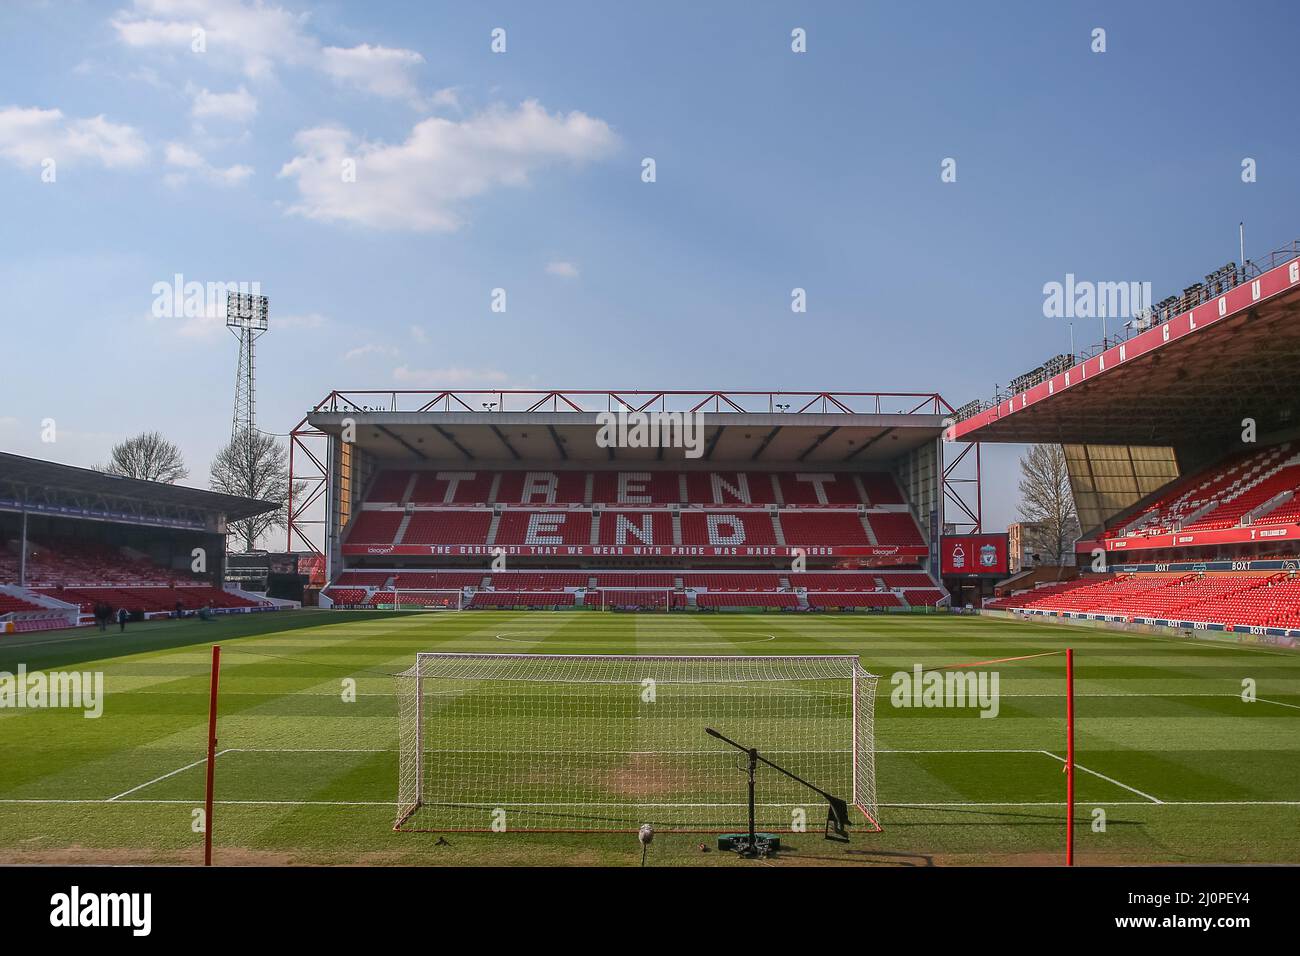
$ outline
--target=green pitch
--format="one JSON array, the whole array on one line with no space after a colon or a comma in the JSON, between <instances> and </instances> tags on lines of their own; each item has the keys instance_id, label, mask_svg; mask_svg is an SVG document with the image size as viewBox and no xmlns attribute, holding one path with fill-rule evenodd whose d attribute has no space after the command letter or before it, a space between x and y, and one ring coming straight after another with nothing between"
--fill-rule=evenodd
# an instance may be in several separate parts
<instances>
[{"instance_id":1,"label":"green pitch","mask_svg":"<svg viewBox=\"0 0 1300 956\"><path fill-rule=\"evenodd\" d=\"M127 633L0 637L0 670L103 672L103 716L87 720L79 709L0 708L0 862L198 862L202 843L194 815L203 803L209 644L223 644L214 843L217 863L504 864L508 865L639 864L639 848L630 834L448 834L392 832L397 782L397 719L391 674L408 666L420 650L618 654L856 654L881 678L876 711L878 789L885 832L856 834L847 846L822 841L820 833L784 834L781 864L1059 863L1064 821L1064 657L1055 654L977 668L999 675L996 717L980 717L980 707L895 707L892 674L911 669L1034 655L1074 646L1077 666L1078 858L1081 863L1292 862L1300 858L1300 657L1289 651L996 620L947 616L635 615L578 612L382 614L303 612L133 626ZM700 851L698 835L662 834L655 839L651 864L742 865L730 855Z\"/></svg>"}]
</instances>

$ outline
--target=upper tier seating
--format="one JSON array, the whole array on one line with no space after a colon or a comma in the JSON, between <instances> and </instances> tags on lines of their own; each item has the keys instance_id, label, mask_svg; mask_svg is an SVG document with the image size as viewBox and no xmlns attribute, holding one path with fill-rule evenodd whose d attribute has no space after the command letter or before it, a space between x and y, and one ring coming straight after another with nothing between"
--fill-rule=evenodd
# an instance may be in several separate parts
<instances>
[{"instance_id":1,"label":"upper tier seating","mask_svg":"<svg viewBox=\"0 0 1300 956\"><path fill-rule=\"evenodd\" d=\"M364 500L368 502L387 503L404 503L412 472L404 470L381 471L369 489Z\"/></svg>"},{"instance_id":2,"label":"upper tier seating","mask_svg":"<svg viewBox=\"0 0 1300 956\"><path fill-rule=\"evenodd\" d=\"M588 511L507 511L501 515L494 541L496 545L522 545L537 546L560 545L588 545L591 541L591 529L592 513ZM480 538L461 538L467 542L484 540Z\"/></svg>"},{"instance_id":3,"label":"upper tier seating","mask_svg":"<svg viewBox=\"0 0 1300 956\"><path fill-rule=\"evenodd\" d=\"M599 543L603 545L673 545L672 523L670 514L664 511L644 512L606 511L601 514L599 530Z\"/></svg>"},{"instance_id":4,"label":"upper tier seating","mask_svg":"<svg viewBox=\"0 0 1300 956\"><path fill-rule=\"evenodd\" d=\"M778 544L770 516L764 512L692 512L684 511L681 515L681 526L682 544L688 546L738 547L747 546L774 546Z\"/></svg>"},{"instance_id":5,"label":"upper tier seating","mask_svg":"<svg viewBox=\"0 0 1300 956\"><path fill-rule=\"evenodd\" d=\"M598 504L616 506L683 504L744 508L781 502L788 506L853 505L897 505L905 503L894 477L886 472L827 472L808 469L794 472L674 471L494 471L469 468L458 470L415 470L400 468L381 470L371 482L363 500L375 503L411 503L428 506L486 503L538 505Z\"/></svg>"},{"instance_id":6,"label":"upper tier seating","mask_svg":"<svg viewBox=\"0 0 1300 956\"><path fill-rule=\"evenodd\" d=\"M915 521L909 512L888 512L886 513L868 513L867 520L879 544L887 546L924 546L925 542Z\"/></svg>"},{"instance_id":7,"label":"upper tier seating","mask_svg":"<svg viewBox=\"0 0 1300 956\"><path fill-rule=\"evenodd\" d=\"M332 583L336 586L371 587L382 587L391 575L386 571L380 571L346 570Z\"/></svg>"},{"instance_id":8,"label":"upper tier seating","mask_svg":"<svg viewBox=\"0 0 1300 956\"><path fill-rule=\"evenodd\" d=\"M777 502L770 474L762 473L727 472L685 472L687 502L716 506L760 506Z\"/></svg>"},{"instance_id":9,"label":"upper tier seating","mask_svg":"<svg viewBox=\"0 0 1300 956\"><path fill-rule=\"evenodd\" d=\"M502 473L495 499L496 503L511 504L581 504L587 501L587 473L568 471L544 472L528 472L513 471Z\"/></svg>"},{"instance_id":10,"label":"upper tier seating","mask_svg":"<svg viewBox=\"0 0 1300 956\"><path fill-rule=\"evenodd\" d=\"M870 545L860 515L854 511L803 512L783 511L780 515L780 522L787 545L809 547L828 545L861 546ZM909 521L911 516L901 515Z\"/></svg>"},{"instance_id":11,"label":"upper tier seating","mask_svg":"<svg viewBox=\"0 0 1300 956\"><path fill-rule=\"evenodd\" d=\"M400 543L407 544L447 544L484 543L492 518L490 512L479 511L419 511L412 513Z\"/></svg>"},{"instance_id":12,"label":"upper tier seating","mask_svg":"<svg viewBox=\"0 0 1300 956\"><path fill-rule=\"evenodd\" d=\"M592 477L592 502L600 504L625 504L642 505L676 503L680 501L680 484L676 472L630 472L595 472Z\"/></svg>"},{"instance_id":13,"label":"upper tier seating","mask_svg":"<svg viewBox=\"0 0 1300 956\"><path fill-rule=\"evenodd\" d=\"M404 517L403 512L385 511L360 511L349 523L346 530L347 541L354 544L392 544Z\"/></svg>"},{"instance_id":14,"label":"upper tier seating","mask_svg":"<svg viewBox=\"0 0 1300 956\"><path fill-rule=\"evenodd\" d=\"M1235 527L1246 514L1263 505L1282 492L1300 490L1300 464L1285 465L1271 475L1263 476L1254 484L1225 494L1222 501L1204 516L1185 525L1184 530L1208 530Z\"/></svg>"},{"instance_id":15,"label":"upper tier seating","mask_svg":"<svg viewBox=\"0 0 1300 956\"><path fill-rule=\"evenodd\" d=\"M1173 483L1162 493L1121 524L1102 533L1103 538L1166 534L1176 530L1213 530L1237 527L1256 509L1264 509L1253 519L1256 524L1276 524L1300 519L1300 503L1286 497L1287 492L1300 492L1300 455L1291 443L1276 445L1238 453Z\"/></svg>"},{"instance_id":16,"label":"upper tier seating","mask_svg":"<svg viewBox=\"0 0 1300 956\"><path fill-rule=\"evenodd\" d=\"M781 473L778 477L784 503L788 505L824 505L845 504L854 505L866 503L851 474L834 474L822 472Z\"/></svg>"},{"instance_id":17,"label":"upper tier seating","mask_svg":"<svg viewBox=\"0 0 1300 956\"><path fill-rule=\"evenodd\" d=\"M493 472L465 470L461 471L419 471L409 500L416 505L471 504L488 501L494 478Z\"/></svg>"}]
</instances>

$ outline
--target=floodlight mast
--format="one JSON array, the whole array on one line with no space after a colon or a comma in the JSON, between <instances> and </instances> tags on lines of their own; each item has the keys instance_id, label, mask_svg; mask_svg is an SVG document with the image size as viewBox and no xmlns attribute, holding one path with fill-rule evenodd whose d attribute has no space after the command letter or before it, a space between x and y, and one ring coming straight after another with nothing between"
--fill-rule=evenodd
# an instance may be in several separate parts
<instances>
[{"instance_id":1,"label":"floodlight mast","mask_svg":"<svg viewBox=\"0 0 1300 956\"><path fill-rule=\"evenodd\" d=\"M226 325L239 340L239 353L232 420L232 438L244 431L252 433L256 426L255 397L255 341L269 329L269 305L267 297L262 295L229 291L227 295L226 314Z\"/></svg>"},{"instance_id":2,"label":"floodlight mast","mask_svg":"<svg viewBox=\"0 0 1300 956\"><path fill-rule=\"evenodd\" d=\"M847 843L846 828L849 822L848 818L847 803L777 764L761 756L757 749L747 747L729 738L712 728L705 727L705 732L747 755L749 843L743 855L752 856L757 855L757 838L755 818L755 777L758 763L767 766L818 794L827 801L829 811L825 838ZM837 834L833 837L832 830Z\"/></svg>"}]
</instances>

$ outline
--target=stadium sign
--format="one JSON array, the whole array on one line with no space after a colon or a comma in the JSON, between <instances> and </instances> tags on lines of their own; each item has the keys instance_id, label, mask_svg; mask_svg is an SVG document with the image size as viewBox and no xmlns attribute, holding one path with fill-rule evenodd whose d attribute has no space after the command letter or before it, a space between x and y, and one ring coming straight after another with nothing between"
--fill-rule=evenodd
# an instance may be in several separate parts
<instances>
[{"instance_id":1,"label":"stadium sign","mask_svg":"<svg viewBox=\"0 0 1300 956\"><path fill-rule=\"evenodd\" d=\"M1009 573L1008 546L1008 534L944 535L940 544L940 566L942 576L963 576L978 575L1005 576Z\"/></svg>"},{"instance_id":2,"label":"stadium sign","mask_svg":"<svg viewBox=\"0 0 1300 956\"><path fill-rule=\"evenodd\" d=\"M757 557L792 558L799 554L806 556L923 559L929 555L925 546L810 546L806 547L767 545L701 546L671 545L500 545L470 544L448 545L387 545L343 544L342 553L349 556L492 557L501 552L508 556L575 557L643 557ZM1002 553L1005 564L1005 535L1001 535L1004 542Z\"/></svg>"}]
</instances>

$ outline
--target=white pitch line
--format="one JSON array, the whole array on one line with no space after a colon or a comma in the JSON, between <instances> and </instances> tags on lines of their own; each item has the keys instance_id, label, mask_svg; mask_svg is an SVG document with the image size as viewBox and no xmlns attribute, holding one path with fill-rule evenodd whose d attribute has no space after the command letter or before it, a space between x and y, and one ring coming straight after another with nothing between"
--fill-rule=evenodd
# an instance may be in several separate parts
<instances>
[{"instance_id":1,"label":"white pitch line","mask_svg":"<svg viewBox=\"0 0 1300 956\"><path fill-rule=\"evenodd\" d=\"M207 762L206 755L205 757L155 778L114 796L109 798L106 802L114 802L130 794L180 773ZM225 750L217 752L216 756L220 756L228 751Z\"/></svg>"},{"instance_id":2,"label":"white pitch line","mask_svg":"<svg viewBox=\"0 0 1300 956\"><path fill-rule=\"evenodd\" d=\"M1192 807L1300 807L1300 801L1161 801L1155 804L1147 801L1092 801L1078 800L1076 806L1148 807L1157 806L1169 808ZM111 803L122 805L195 805L202 800L160 799L141 798L117 800L109 799L4 798L0 798L0 805L105 805ZM220 805L270 806L391 807L399 805L394 801L245 800L218 800L213 803ZM1065 807L1065 801L1045 802L935 802L881 803L882 808L999 807ZM741 806L741 804L695 805L666 804L662 806ZM529 806L574 806L570 804L532 804ZM772 805L775 806L806 806L806 804ZM505 806L522 806L508 803Z\"/></svg>"},{"instance_id":3,"label":"white pitch line","mask_svg":"<svg viewBox=\"0 0 1300 956\"><path fill-rule=\"evenodd\" d=\"M1162 800L1110 777L1075 762L1074 766L1078 769L1142 797L1155 804L1163 804ZM1066 760L1062 757L1045 750L1042 753L1064 764Z\"/></svg>"},{"instance_id":4,"label":"white pitch line","mask_svg":"<svg viewBox=\"0 0 1300 956\"><path fill-rule=\"evenodd\" d=\"M1300 709L1300 705L1283 702L1280 701L1262 698L1256 698L1261 702L1273 704L1280 706L1296 709Z\"/></svg>"}]
</instances>

